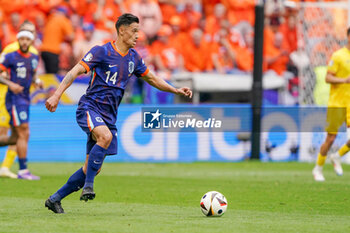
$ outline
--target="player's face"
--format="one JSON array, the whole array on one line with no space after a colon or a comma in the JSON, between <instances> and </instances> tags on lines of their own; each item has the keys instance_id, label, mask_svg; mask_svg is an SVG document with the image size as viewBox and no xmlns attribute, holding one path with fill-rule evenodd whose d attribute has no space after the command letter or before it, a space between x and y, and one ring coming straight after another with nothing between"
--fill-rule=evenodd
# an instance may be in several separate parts
<instances>
[{"instance_id":1,"label":"player's face","mask_svg":"<svg viewBox=\"0 0 350 233\"><path fill-rule=\"evenodd\" d=\"M128 26L125 26L124 29L124 33L122 34L122 38L124 42L125 43L131 48L135 47L137 39L138 39L139 25L138 23L133 23Z\"/></svg>"},{"instance_id":2,"label":"player's face","mask_svg":"<svg viewBox=\"0 0 350 233\"><path fill-rule=\"evenodd\" d=\"M26 37L22 37L18 39L19 44L21 52L26 53L28 52L29 48L32 43L32 40L30 38Z\"/></svg>"}]
</instances>

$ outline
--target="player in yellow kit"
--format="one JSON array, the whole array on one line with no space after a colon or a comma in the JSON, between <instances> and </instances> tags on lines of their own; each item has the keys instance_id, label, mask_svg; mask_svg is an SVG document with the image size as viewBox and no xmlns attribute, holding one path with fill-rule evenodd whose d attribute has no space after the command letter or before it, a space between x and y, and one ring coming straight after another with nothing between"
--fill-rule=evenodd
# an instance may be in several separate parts
<instances>
[{"instance_id":1,"label":"player in yellow kit","mask_svg":"<svg viewBox=\"0 0 350 233\"><path fill-rule=\"evenodd\" d=\"M9 113L7 112L5 104L5 99L7 91L7 86L0 83L0 135L7 135L10 127L9 123L10 119ZM17 178L17 175L11 172L10 168L13 164L17 154L15 145L8 147L7 152L0 169L0 177ZM5 47L1 54L3 56L8 53L10 53L19 50L19 45L17 40ZM29 21L24 21L20 27L20 31L24 30L29 31L35 34L35 25ZM31 45L28 52L38 55L38 51Z\"/></svg>"},{"instance_id":2,"label":"player in yellow kit","mask_svg":"<svg viewBox=\"0 0 350 233\"><path fill-rule=\"evenodd\" d=\"M328 69L326 78L326 82L331 84L327 115L327 121L328 125L326 129L327 133L327 136L320 149L315 166L312 173L316 181L324 181L325 179L322 171L328 152L337 136L337 133L340 127L345 121L347 126L347 142L339 149L337 153L330 155L330 159L334 167L334 169L337 175L341 176L343 172L341 165L341 157L347 153L350 149L350 28L347 29L347 45L344 47L334 52L328 65Z\"/></svg>"}]
</instances>

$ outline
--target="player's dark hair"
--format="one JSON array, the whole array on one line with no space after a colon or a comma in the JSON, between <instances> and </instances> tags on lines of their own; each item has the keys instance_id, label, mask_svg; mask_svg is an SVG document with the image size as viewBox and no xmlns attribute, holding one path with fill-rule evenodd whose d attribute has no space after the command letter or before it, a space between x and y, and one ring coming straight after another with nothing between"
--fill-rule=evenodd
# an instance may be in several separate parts
<instances>
[{"instance_id":1,"label":"player's dark hair","mask_svg":"<svg viewBox=\"0 0 350 233\"><path fill-rule=\"evenodd\" d=\"M28 20L24 20L22 24L19 26L22 27L26 25L34 25L34 23L32 23L32 22Z\"/></svg>"},{"instance_id":2,"label":"player's dark hair","mask_svg":"<svg viewBox=\"0 0 350 233\"><path fill-rule=\"evenodd\" d=\"M347 30L347 36L349 36L350 34L350 26Z\"/></svg>"},{"instance_id":3,"label":"player's dark hair","mask_svg":"<svg viewBox=\"0 0 350 233\"><path fill-rule=\"evenodd\" d=\"M124 14L119 17L118 18L117 23L116 21L115 27L117 31L118 35L119 33L119 28L123 25L128 26L133 23L139 23L139 19L138 17L134 15L129 13L126 13Z\"/></svg>"}]
</instances>

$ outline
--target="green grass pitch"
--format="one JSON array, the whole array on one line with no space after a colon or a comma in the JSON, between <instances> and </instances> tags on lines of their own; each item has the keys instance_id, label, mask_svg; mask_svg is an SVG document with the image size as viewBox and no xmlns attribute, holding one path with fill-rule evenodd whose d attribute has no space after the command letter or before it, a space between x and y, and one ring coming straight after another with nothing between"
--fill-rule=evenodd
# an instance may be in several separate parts
<instances>
[{"instance_id":1,"label":"green grass pitch","mask_svg":"<svg viewBox=\"0 0 350 233\"><path fill-rule=\"evenodd\" d=\"M350 232L350 166L344 165L344 177L337 177L328 163L325 168L326 183L314 183L311 173L313 164L293 163L271 163L243 162L241 163L193 163L187 164L105 163L101 174L95 180L96 199L87 203L79 201L80 190L62 201L66 214L56 215L44 208L44 202L49 195L66 182L70 174L79 168L79 163L33 163L29 165L33 173L41 176L41 181L31 181L0 179L0 232L137 232L200 232L263 232ZM221 218L210 218L202 215L199 205L202 194L212 190L220 191L228 198L228 210Z\"/></svg>"}]
</instances>

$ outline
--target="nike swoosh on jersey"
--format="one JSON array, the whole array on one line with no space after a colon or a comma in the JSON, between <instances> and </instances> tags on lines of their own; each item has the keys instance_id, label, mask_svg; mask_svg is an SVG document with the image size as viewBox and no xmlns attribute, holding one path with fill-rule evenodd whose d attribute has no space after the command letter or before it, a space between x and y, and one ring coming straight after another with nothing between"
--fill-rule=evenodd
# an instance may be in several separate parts
<instances>
[{"instance_id":1,"label":"nike swoosh on jersey","mask_svg":"<svg viewBox=\"0 0 350 233\"><path fill-rule=\"evenodd\" d=\"M115 65L109 65L109 67L113 67L118 66L117 64Z\"/></svg>"}]
</instances>

